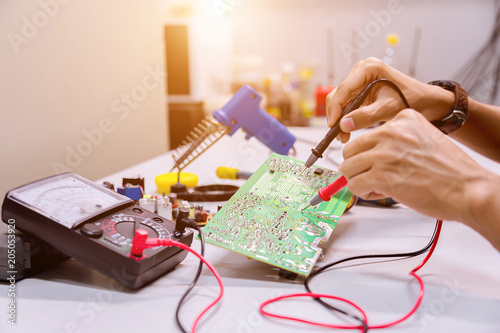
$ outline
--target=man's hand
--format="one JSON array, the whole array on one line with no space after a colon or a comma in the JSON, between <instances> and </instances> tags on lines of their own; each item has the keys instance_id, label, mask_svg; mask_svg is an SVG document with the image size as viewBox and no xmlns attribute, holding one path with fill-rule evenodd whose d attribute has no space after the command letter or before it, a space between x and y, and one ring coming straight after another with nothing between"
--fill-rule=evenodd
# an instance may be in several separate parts
<instances>
[{"instance_id":1,"label":"man's hand","mask_svg":"<svg viewBox=\"0 0 500 333\"><path fill-rule=\"evenodd\" d=\"M370 83L377 79L384 78L394 82L404 94L412 108L420 112L430 121L439 119L445 114L449 112L454 104L454 94L439 87L426 84L405 75L375 58L369 58L356 64L341 84L328 95L326 101L328 125L333 126L340 116L344 108ZM372 90L361 107L345 116L340 123L342 132L340 136L341 141L345 143L349 140L349 133L355 130L371 126L381 121L386 121L391 119L400 111L406 107L396 92L384 85L379 85Z\"/></svg>"},{"instance_id":2,"label":"man's hand","mask_svg":"<svg viewBox=\"0 0 500 333\"><path fill-rule=\"evenodd\" d=\"M348 187L356 195L366 199L376 199L390 197L426 215L436 218L466 222L475 220L472 215L478 192L490 182L491 177L499 178L480 166L423 117L420 113L410 109L406 109L397 113L393 119L347 144L343 152L345 159L339 169L348 180Z\"/></svg>"},{"instance_id":3,"label":"man's hand","mask_svg":"<svg viewBox=\"0 0 500 333\"><path fill-rule=\"evenodd\" d=\"M370 126L381 121L388 121L383 125L347 144L344 150L345 161L339 168L348 180L348 187L354 194L366 199L375 199L391 197L423 214L436 218L460 221L472 227L487 239L500 251L500 176L480 166L429 122L441 118L452 109L455 97L453 93L439 87L422 83L399 72L375 58L369 58L356 64L344 81L327 96L327 115L329 127L333 125L339 118L343 109L370 83L377 79L384 78L396 84L403 93L412 109L406 109L397 93L383 84L373 89L361 107L345 116L341 121L341 142L347 142L352 131ZM500 161L500 132L498 128L500 121L500 108L480 103L469 98L469 108L470 116L465 125L450 135L481 154Z\"/></svg>"}]
</instances>

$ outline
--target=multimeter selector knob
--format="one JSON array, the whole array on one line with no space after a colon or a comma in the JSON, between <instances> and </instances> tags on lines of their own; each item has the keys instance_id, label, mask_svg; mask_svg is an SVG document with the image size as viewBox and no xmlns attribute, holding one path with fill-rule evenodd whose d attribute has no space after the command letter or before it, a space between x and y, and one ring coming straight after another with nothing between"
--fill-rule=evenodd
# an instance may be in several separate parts
<instances>
[{"instance_id":1,"label":"multimeter selector knob","mask_svg":"<svg viewBox=\"0 0 500 333\"><path fill-rule=\"evenodd\" d=\"M97 238L102 236L103 232L103 231L100 225L96 225L93 223L86 223L88 224L84 224L81 229L81 233L86 236L91 237Z\"/></svg>"}]
</instances>

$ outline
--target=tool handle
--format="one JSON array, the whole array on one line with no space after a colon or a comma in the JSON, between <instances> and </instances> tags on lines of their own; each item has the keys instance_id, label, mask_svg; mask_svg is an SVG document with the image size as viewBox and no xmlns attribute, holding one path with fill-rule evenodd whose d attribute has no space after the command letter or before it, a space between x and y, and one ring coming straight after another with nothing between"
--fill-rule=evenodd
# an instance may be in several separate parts
<instances>
[{"instance_id":1,"label":"tool handle","mask_svg":"<svg viewBox=\"0 0 500 333\"><path fill-rule=\"evenodd\" d=\"M367 200L360 198L358 198L358 201L364 203L362 202L370 203L382 206L389 207L399 203L393 199L389 197L390 198L386 198L375 200Z\"/></svg>"},{"instance_id":2,"label":"tool handle","mask_svg":"<svg viewBox=\"0 0 500 333\"><path fill-rule=\"evenodd\" d=\"M363 102L365 98L366 94L361 93L344 109L341 115L333 126L329 130L325 136L321 141L316 147L312 149L312 154L317 158L313 161L309 162L309 160L304 164L309 167L319 158L323 157L322 155L334 139L339 135L341 131L340 126L340 120L346 115L359 107ZM311 161L313 158L311 155Z\"/></svg>"},{"instance_id":3,"label":"tool handle","mask_svg":"<svg viewBox=\"0 0 500 333\"><path fill-rule=\"evenodd\" d=\"M318 194L324 202L325 201L329 201L333 195L346 186L347 186L347 182L346 177L342 176L339 178L331 184L326 187L322 188L319 189Z\"/></svg>"},{"instance_id":4,"label":"tool handle","mask_svg":"<svg viewBox=\"0 0 500 333\"><path fill-rule=\"evenodd\" d=\"M248 179L252 176L252 172L241 171L237 169L233 168L225 167L221 166L216 169L216 174L219 178L226 179Z\"/></svg>"},{"instance_id":5,"label":"tool handle","mask_svg":"<svg viewBox=\"0 0 500 333\"><path fill-rule=\"evenodd\" d=\"M392 87L397 91L398 91L405 105L405 106L409 108L409 105L406 99L397 86L392 82L386 79L377 79L366 86L361 92L343 111L341 115L327 133L323 139L316 147L312 149L312 153L308 159L305 163L305 167L308 168L312 166L316 162L318 158L322 158L322 155L331 143L340 132L340 122L343 117L361 106L366 97L370 92L375 84L379 83L383 83L388 85Z\"/></svg>"},{"instance_id":6,"label":"tool handle","mask_svg":"<svg viewBox=\"0 0 500 333\"><path fill-rule=\"evenodd\" d=\"M287 129L287 128L259 106L263 97L248 85L244 85L236 93L227 104L219 110L214 111L213 116L222 124L231 129L227 135L233 135L240 127L246 134L246 140L254 136L265 145L273 151L279 154L286 155L292 147L296 139Z\"/></svg>"}]
</instances>

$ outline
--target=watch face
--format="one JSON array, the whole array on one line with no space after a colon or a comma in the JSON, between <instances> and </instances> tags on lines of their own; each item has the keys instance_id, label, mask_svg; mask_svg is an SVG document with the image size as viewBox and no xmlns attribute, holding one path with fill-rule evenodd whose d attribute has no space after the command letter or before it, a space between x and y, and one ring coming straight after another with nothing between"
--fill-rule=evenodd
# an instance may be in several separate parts
<instances>
[{"instance_id":1,"label":"watch face","mask_svg":"<svg viewBox=\"0 0 500 333\"><path fill-rule=\"evenodd\" d=\"M9 197L14 200L33 210L50 218L56 222L68 228L72 228L96 215L100 214L110 209L130 201L127 197L117 194L74 174L69 173L41 180L16 189L9 192Z\"/></svg>"},{"instance_id":2,"label":"watch face","mask_svg":"<svg viewBox=\"0 0 500 333\"><path fill-rule=\"evenodd\" d=\"M457 110L453 110L451 114L444 119L442 120L446 123L438 128L444 133L447 134L452 132L456 130L462 126L466 121L466 116L463 111Z\"/></svg>"}]
</instances>

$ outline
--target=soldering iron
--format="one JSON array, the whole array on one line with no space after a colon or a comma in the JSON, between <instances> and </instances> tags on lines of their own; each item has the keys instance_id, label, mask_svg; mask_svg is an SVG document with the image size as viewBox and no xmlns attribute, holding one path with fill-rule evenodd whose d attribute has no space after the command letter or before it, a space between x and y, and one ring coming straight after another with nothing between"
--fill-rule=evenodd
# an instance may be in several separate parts
<instances>
[{"instance_id":1,"label":"soldering iron","mask_svg":"<svg viewBox=\"0 0 500 333\"><path fill-rule=\"evenodd\" d=\"M343 111L341 115L327 133L323 139L316 147L312 149L312 153L305 163L303 170L299 174L299 175L303 173L306 169L312 166L318 159L323 157L324 152L335 138L339 135L341 131L340 126L340 122L343 117L353 111L359 108L362 104L374 86L378 83L382 83L387 84L396 90L405 104L405 106L409 108L409 105L406 99L399 89L393 82L386 79L378 79L373 81L364 88L361 92Z\"/></svg>"}]
</instances>

